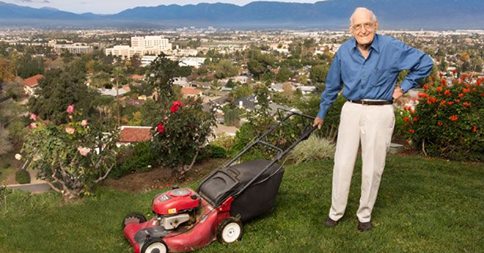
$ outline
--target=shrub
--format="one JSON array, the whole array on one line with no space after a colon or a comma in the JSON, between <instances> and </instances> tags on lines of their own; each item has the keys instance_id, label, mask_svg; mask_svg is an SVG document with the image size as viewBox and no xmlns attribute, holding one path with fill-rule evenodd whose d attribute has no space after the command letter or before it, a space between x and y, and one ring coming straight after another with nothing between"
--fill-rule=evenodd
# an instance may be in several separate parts
<instances>
[{"instance_id":1,"label":"shrub","mask_svg":"<svg viewBox=\"0 0 484 253\"><path fill-rule=\"evenodd\" d=\"M196 157L196 161L194 162L198 162L213 158L225 158L229 155L227 151L224 147L211 143L207 145L200 149L199 155Z\"/></svg>"},{"instance_id":2,"label":"shrub","mask_svg":"<svg viewBox=\"0 0 484 253\"><path fill-rule=\"evenodd\" d=\"M223 147L211 144L209 145L207 145L206 148L208 151L211 158L226 158L227 156L227 152L225 148Z\"/></svg>"},{"instance_id":3,"label":"shrub","mask_svg":"<svg viewBox=\"0 0 484 253\"><path fill-rule=\"evenodd\" d=\"M186 101L175 101L168 107L162 108L160 114L157 118L157 123L154 127L155 131L153 141L154 152L159 162L165 166L177 169L181 169L185 165L193 164L203 147L211 133L211 128L215 123L215 119L212 113L203 111L201 99L188 98Z\"/></svg>"},{"instance_id":4,"label":"shrub","mask_svg":"<svg viewBox=\"0 0 484 253\"><path fill-rule=\"evenodd\" d=\"M289 160L294 161L295 165L304 162L333 158L335 150L335 144L328 140L324 138L320 138L313 134L306 140L302 142L294 148L288 157Z\"/></svg>"},{"instance_id":5,"label":"shrub","mask_svg":"<svg viewBox=\"0 0 484 253\"><path fill-rule=\"evenodd\" d=\"M148 171L152 169L152 165L154 164L156 160L151 148L151 144L148 142L143 142L141 143L137 143L131 146L124 147L118 152L116 165L110 175L115 178L119 178L125 175L138 171Z\"/></svg>"},{"instance_id":6,"label":"shrub","mask_svg":"<svg viewBox=\"0 0 484 253\"><path fill-rule=\"evenodd\" d=\"M443 78L435 82L424 85L424 92L419 93L419 98L418 103L415 109L407 108L407 116L403 118L406 124L408 137L411 144L420 149L426 154L450 159L461 160L483 160L484 148L482 136L482 127L484 124L484 111L483 104L484 89L481 85L482 79L478 79L474 84L467 75L463 74L458 78L454 78L447 80ZM452 84L447 84L449 80Z\"/></svg>"},{"instance_id":7,"label":"shrub","mask_svg":"<svg viewBox=\"0 0 484 253\"><path fill-rule=\"evenodd\" d=\"M88 123L87 119L79 120L75 120L74 105L69 105L67 109L68 117L68 123L60 125L55 125L50 122L43 122L36 117L30 116L33 121L30 125L30 131L26 137L21 151L25 154L25 159L30 160L29 168L38 170L40 177L50 182L51 188L57 192L62 193L65 199L70 199L77 198L88 195L92 192L94 186L106 178L114 166L116 158L116 142L118 139L118 131L115 129L103 124L97 126Z\"/></svg>"},{"instance_id":8,"label":"shrub","mask_svg":"<svg viewBox=\"0 0 484 253\"><path fill-rule=\"evenodd\" d=\"M27 170L21 169L22 170L17 170L15 176L16 181L20 184L29 184L31 182L31 178L29 172Z\"/></svg>"}]
</instances>

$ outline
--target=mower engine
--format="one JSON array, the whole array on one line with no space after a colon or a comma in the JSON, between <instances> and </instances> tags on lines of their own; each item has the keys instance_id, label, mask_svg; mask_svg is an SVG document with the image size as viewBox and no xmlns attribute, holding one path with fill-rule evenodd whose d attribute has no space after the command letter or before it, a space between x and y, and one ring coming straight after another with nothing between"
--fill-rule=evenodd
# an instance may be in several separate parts
<instances>
[{"instance_id":1,"label":"mower engine","mask_svg":"<svg viewBox=\"0 0 484 253\"><path fill-rule=\"evenodd\" d=\"M160 225L166 230L172 230L190 221L195 222L195 214L201 204L201 200L198 194L192 190L187 188L179 189L177 188L156 196L153 201L152 208L153 212L157 215L157 219Z\"/></svg>"}]
</instances>

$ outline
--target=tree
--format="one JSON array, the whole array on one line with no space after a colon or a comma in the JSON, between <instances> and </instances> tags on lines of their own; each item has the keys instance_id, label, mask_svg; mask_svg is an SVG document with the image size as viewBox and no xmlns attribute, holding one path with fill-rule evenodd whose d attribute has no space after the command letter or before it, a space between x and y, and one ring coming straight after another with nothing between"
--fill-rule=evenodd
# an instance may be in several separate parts
<instances>
[{"instance_id":1,"label":"tree","mask_svg":"<svg viewBox=\"0 0 484 253\"><path fill-rule=\"evenodd\" d=\"M15 77L15 66L11 63L13 62L6 60L8 59L0 58L0 83L4 83L2 82L13 80Z\"/></svg>"},{"instance_id":2,"label":"tree","mask_svg":"<svg viewBox=\"0 0 484 253\"><path fill-rule=\"evenodd\" d=\"M69 67L64 70L54 69L47 72L39 84L40 89L37 90L35 96L31 97L28 103L30 111L38 115L43 119L52 121L56 124L66 123L66 118L67 114L65 110L66 107L71 104L76 104L77 109L88 116L94 113L95 106L94 102L99 94L92 91L85 85L85 73L75 67Z\"/></svg>"},{"instance_id":3,"label":"tree","mask_svg":"<svg viewBox=\"0 0 484 253\"><path fill-rule=\"evenodd\" d=\"M328 66L326 65L315 65L314 67L313 65L310 71L310 79L311 79L313 83L323 83L325 80L328 70Z\"/></svg>"},{"instance_id":4,"label":"tree","mask_svg":"<svg viewBox=\"0 0 484 253\"><path fill-rule=\"evenodd\" d=\"M73 109L69 110L69 120L66 124L58 125L38 121L31 124L32 128L26 138L22 149L29 168L38 170L40 177L46 180L53 190L62 194L65 199L75 199L90 194L94 186L106 178L115 164L116 158L116 142L118 138L118 134L116 128L110 128L105 125L89 125L86 120L78 121L70 119L77 116L73 114Z\"/></svg>"},{"instance_id":5,"label":"tree","mask_svg":"<svg viewBox=\"0 0 484 253\"><path fill-rule=\"evenodd\" d=\"M178 62L168 59L165 54L162 53L150 64L147 70L147 83L151 90L156 92L158 100L162 103L168 103L170 98L172 98L174 94L173 85L173 79L176 75L178 67Z\"/></svg>"},{"instance_id":6,"label":"tree","mask_svg":"<svg viewBox=\"0 0 484 253\"><path fill-rule=\"evenodd\" d=\"M250 95L253 93L253 90L251 86L247 84L241 84L243 85L236 86L235 89L233 89L231 93L235 100L236 99L237 99L249 96Z\"/></svg>"},{"instance_id":7,"label":"tree","mask_svg":"<svg viewBox=\"0 0 484 253\"><path fill-rule=\"evenodd\" d=\"M18 75L22 77L23 78L27 78L34 75L44 73L44 69L43 58L41 57L33 57L29 54L24 54L24 55L20 57L19 61L17 63L17 69Z\"/></svg>"},{"instance_id":8,"label":"tree","mask_svg":"<svg viewBox=\"0 0 484 253\"><path fill-rule=\"evenodd\" d=\"M276 60L274 56L270 54L263 54L258 50L252 50L247 54L249 54L248 69L251 74L256 78L262 79L260 78L264 76L264 74L270 73L272 68L274 65Z\"/></svg>"},{"instance_id":9,"label":"tree","mask_svg":"<svg viewBox=\"0 0 484 253\"><path fill-rule=\"evenodd\" d=\"M234 76L238 74L238 68L235 66L233 64L230 60L225 59L221 59L215 66L215 77L219 79L224 79L222 78L230 77Z\"/></svg>"},{"instance_id":10,"label":"tree","mask_svg":"<svg viewBox=\"0 0 484 253\"><path fill-rule=\"evenodd\" d=\"M137 54L136 54L132 56L127 63L127 72L130 73L141 73L141 68L142 70L141 64L142 66L141 57Z\"/></svg>"},{"instance_id":11,"label":"tree","mask_svg":"<svg viewBox=\"0 0 484 253\"><path fill-rule=\"evenodd\" d=\"M279 71L276 76L276 81L281 82L289 81L288 80L289 78L293 76L293 74L289 69L289 68L285 66L281 66L283 67L280 67Z\"/></svg>"},{"instance_id":12,"label":"tree","mask_svg":"<svg viewBox=\"0 0 484 253\"><path fill-rule=\"evenodd\" d=\"M239 126L240 121L240 117L239 112L237 108L228 108L224 110L224 125L231 126Z\"/></svg>"}]
</instances>

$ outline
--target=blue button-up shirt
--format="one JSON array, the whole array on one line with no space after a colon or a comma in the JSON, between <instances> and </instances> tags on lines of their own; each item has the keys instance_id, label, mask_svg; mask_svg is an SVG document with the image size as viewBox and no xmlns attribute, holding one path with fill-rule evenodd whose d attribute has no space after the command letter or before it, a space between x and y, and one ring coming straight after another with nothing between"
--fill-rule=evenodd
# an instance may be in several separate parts
<instances>
[{"instance_id":1,"label":"blue button-up shirt","mask_svg":"<svg viewBox=\"0 0 484 253\"><path fill-rule=\"evenodd\" d=\"M417 85L417 80L424 78L430 73L433 65L432 59L424 53L407 45L400 41L388 36L380 35L376 34L374 39L371 45L369 54L366 59L362 56L357 47L356 40L353 38L343 43L335 55L326 79L326 87L321 96L320 109L317 116L324 120L328 110L342 89L344 97L350 100L373 99L391 101L392 97L398 75L402 70L409 70L409 72L400 85L403 91L406 92Z\"/></svg>"}]
</instances>

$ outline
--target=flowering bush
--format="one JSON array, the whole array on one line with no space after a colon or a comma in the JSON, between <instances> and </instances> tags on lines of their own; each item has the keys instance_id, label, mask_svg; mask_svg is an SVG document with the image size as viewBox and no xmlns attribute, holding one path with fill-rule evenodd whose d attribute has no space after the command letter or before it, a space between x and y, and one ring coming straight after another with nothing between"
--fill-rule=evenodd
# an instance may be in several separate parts
<instances>
[{"instance_id":1,"label":"flowering bush","mask_svg":"<svg viewBox=\"0 0 484 253\"><path fill-rule=\"evenodd\" d=\"M26 138L22 150L25 159L30 162L29 168L39 170L39 177L47 180L53 190L61 193L67 198L77 198L90 193L93 186L107 177L115 163L116 149L117 131L90 126L86 120L78 121L74 120L74 106L70 104L67 110L69 120L67 124L59 125L40 121L37 116L32 116L29 118L36 121L30 124L31 130ZM16 157L23 158L20 155Z\"/></svg>"},{"instance_id":2,"label":"flowering bush","mask_svg":"<svg viewBox=\"0 0 484 253\"><path fill-rule=\"evenodd\" d=\"M418 104L415 109L407 108L403 120L407 128L408 140L416 147L421 148L423 152L430 155L452 159L465 160L483 160L484 148L482 136L482 131L484 110L483 106L484 89L481 84L483 79L473 80L468 76L463 74L458 78L452 78L448 80L442 76L433 83L424 84L424 92L419 93L419 97Z\"/></svg>"},{"instance_id":3,"label":"flowering bush","mask_svg":"<svg viewBox=\"0 0 484 253\"><path fill-rule=\"evenodd\" d=\"M177 100L169 104L164 105L158 118L156 123L153 128L153 147L160 163L166 166L180 170L183 169L188 170L193 164L202 148L206 144L207 140L211 133L211 128L215 123L215 119L212 113L203 111L201 99L188 98L187 100L182 102ZM188 168L184 165L191 165Z\"/></svg>"}]
</instances>

